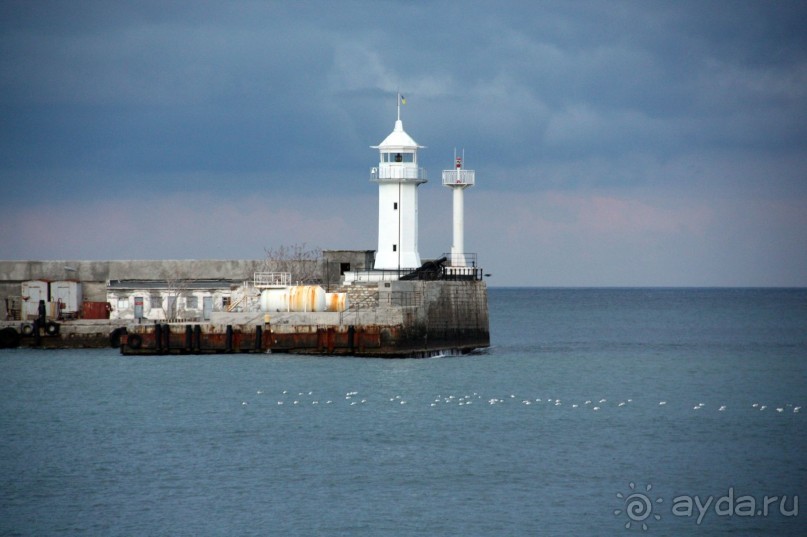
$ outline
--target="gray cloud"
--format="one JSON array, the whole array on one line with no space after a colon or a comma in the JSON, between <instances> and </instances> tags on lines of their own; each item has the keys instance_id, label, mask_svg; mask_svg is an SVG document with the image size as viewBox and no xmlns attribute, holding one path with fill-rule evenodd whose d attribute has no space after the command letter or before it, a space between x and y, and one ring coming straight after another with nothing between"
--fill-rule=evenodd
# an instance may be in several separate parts
<instances>
[{"instance_id":1,"label":"gray cloud","mask_svg":"<svg viewBox=\"0 0 807 537\"><path fill-rule=\"evenodd\" d=\"M622 284L628 263L642 282L714 282L807 283L807 262L794 252L807 246L788 226L805 223L783 207L803 207L807 198L807 34L807 9L800 2L507 2L264 2L110 3L108 2L3 2L0 10L0 178L4 191L0 209L28 214L61 200L72 209L108 207L124 197L149 205L193 195L196 220L204 228L220 202L242 204L254 199L306 199L319 211L329 211L328 199L362 199L375 193L366 173L377 157L369 147L381 141L392 128L396 90L408 96L403 112L406 129L425 148L421 159L433 178L450 165L454 147L464 147L481 180L468 198L493 204L476 206L486 225L476 230L479 251L515 250L524 267L552 251L557 270L536 279L514 269L502 283L565 281ZM594 199L617 200L610 206L645 215L600 248L584 217ZM422 242L425 248L444 251L449 203L438 183L423 186ZM655 232L672 211L684 218L710 213L715 230L744 229L726 242L716 233ZM36 249L36 234L27 229L27 243L0 241L0 255L48 257L55 247ZM749 248L747 255L779 259L774 279L740 254ZM517 215L526 235L505 240L493 233ZM726 264L745 259L747 277L718 276L721 258ZM355 213L344 222L364 228L374 225L374 206L361 219L347 202L339 210ZM672 252L701 252L711 263L676 264ZM614 266L611 277L586 271L581 249L601 267ZM60 244L92 253L93 247L63 237ZM241 252L232 246L232 255L250 256L257 246L251 242ZM757 220L753 227L742 220L749 211ZM341 229L318 215L311 221ZM297 226L307 242L313 228ZM601 219L617 219L618 213L599 212ZM187 255L204 257L201 245ZM496 206L505 198L510 212ZM18 218L3 226L21 226Z\"/></svg>"}]
</instances>

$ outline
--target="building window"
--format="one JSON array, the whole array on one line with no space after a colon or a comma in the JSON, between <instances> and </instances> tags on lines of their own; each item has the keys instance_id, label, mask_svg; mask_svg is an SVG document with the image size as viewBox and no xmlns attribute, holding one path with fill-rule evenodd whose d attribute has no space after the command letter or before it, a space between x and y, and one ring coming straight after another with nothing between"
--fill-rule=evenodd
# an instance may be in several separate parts
<instances>
[{"instance_id":1,"label":"building window","mask_svg":"<svg viewBox=\"0 0 807 537\"><path fill-rule=\"evenodd\" d=\"M396 252L397 250L397 244L393 244L392 246L393 252Z\"/></svg>"},{"instance_id":2,"label":"building window","mask_svg":"<svg viewBox=\"0 0 807 537\"><path fill-rule=\"evenodd\" d=\"M118 310L125 310L129 308L129 302L128 298L119 298L118 300L118 304L117 306Z\"/></svg>"},{"instance_id":3,"label":"building window","mask_svg":"<svg viewBox=\"0 0 807 537\"><path fill-rule=\"evenodd\" d=\"M227 296L223 297L222 298L222 307L226 309L231 303L231 297Z\"/></svg>"},{"instance_id":4,"label":"building window","mask_svg":"<svg viewBox=\"0 0 807 537\"><path fill-rule=\"evenodd\" d=\"M340 275L344 275L346 271L347 272L351 270L351 266L350 263L340 263Z\"/></svg>"},{"instance_id":5,"label":"building window","mask_svg":"<svg viewBox=\"0 0 807 537\"><path fill-rule=\"evenodd\" d=\"M163 306L163 301L162 296L158 295L151 295L150 300L151 308L162 308Z\"/></svg>"},{"instance_id":6,"label":"building window","mask_svg":"<svg viewBox=\"0 0 807 537\"><path fill-rule=\"evenodd\" d=\"M198 297L194 296L191 296L186 298L186 308L194 308L192 309L198 308Z\"/></svg>"},{"instance_id":7,"label":"building window","mask_svg":"<svg viewBox=\"0 0 807 537\"><path fill-rule=\"evenodd\" d=\"M394 202L393 205L394 210L397 210L398 208L398 203L396 202Z\"/></svg>"}]
</instances>

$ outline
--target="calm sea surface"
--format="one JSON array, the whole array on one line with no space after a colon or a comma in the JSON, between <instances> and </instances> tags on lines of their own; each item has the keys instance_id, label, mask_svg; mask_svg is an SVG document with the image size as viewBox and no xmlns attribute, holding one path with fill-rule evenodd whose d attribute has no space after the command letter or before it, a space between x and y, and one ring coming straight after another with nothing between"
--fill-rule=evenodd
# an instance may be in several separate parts
<instances>
[{"instance_id":1,"label":"calm sea surface","mask_svg":"<svg viewBox=\"0 0 807 537\"><path fill-rule=\"evenodd\" d=\"M492 349L471 356L408 360L241 355L131 358L110 350L74 351L0 350L0 535L514 535L803 535L807 513L807 409L807 357L807 290L692 289L490 289Z\"/></svg>"}]
</instances>

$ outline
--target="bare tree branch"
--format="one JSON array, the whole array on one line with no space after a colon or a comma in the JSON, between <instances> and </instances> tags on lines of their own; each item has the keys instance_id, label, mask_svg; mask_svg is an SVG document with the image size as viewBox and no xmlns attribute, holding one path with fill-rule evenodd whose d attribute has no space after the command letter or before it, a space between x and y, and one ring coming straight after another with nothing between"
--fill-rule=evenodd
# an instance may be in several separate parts
<instances>
[{"instance_id":1,"label":"bare tree branch","mask_svg":"<svg viewBox=\"0 0 807 537\"><path fill-rule=\"evenodd\" d=\"M308 249L306 243L301 244L283 245L271 248L264 248L265 253L264 270L268 272L289 272L293 282L308 284L321 283L321 276L320 263L323 251L319 248Z\"/></svg>"}]
</instances>

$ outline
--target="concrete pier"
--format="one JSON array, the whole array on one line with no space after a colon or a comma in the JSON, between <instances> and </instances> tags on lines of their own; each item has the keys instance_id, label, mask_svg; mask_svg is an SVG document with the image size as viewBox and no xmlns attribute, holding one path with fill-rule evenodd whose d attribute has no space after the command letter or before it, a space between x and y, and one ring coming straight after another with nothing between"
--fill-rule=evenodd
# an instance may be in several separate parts
<instances>
[{"instance_id":1,"label":"concrete pier","mask_svg":"<svg viewBox=\"0 0 807 537\"><path fill-rule=\"evenodd\" d=\"M379 283L365 299L354 304L350 310L343 312L283 312L261 315L253 313L218 314L211 323L160 323L129 326L127 334L122 337L121 353L126 355L279 352L287 353L393 357L422 357L445 353L464 353L489 346L489 326L486 285L481 281L395 281Z\"/></svg>"},{"instance_id":2,"label":"concrete pier","mask_svg":"<svg viewBox=\"0 0 807 537\"><path fill-rule=\"evenodd\" d=\"M85 348L120 347L123 354L270 352L396 357L433 355L444 352L465 352L490 346L486 283L473 274L464 275L462 279L442 279L398 280L343 284L338 271L367 269L370 263L367 252L333 251L320 261L321 282L331 291L347 293L349 308L340 312L269 312L251 311L228 311L215 307L205 321L200 316L183 321L124 318L118 319L78 319L62 320L50 315L36 338L31 317L0 321L0 347ZM0 290L8 296L19 294L21 282L31 279L54 280L72 276L84 285L84 299L106 304L110 279L165 278L178 274L188 278L224 278L249 280L263 262L246 260L169 261L0 261Z\"/></svg>"}]
</instances>

